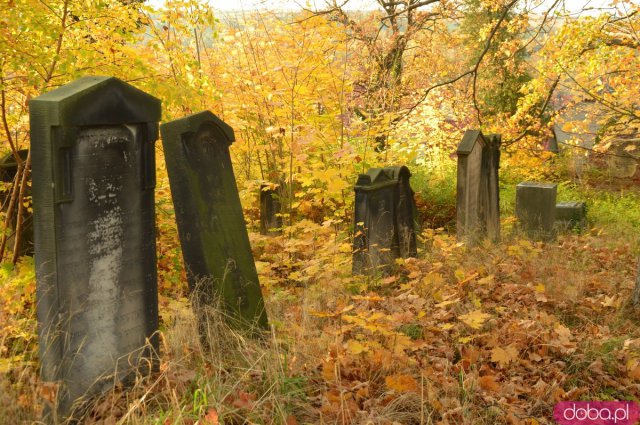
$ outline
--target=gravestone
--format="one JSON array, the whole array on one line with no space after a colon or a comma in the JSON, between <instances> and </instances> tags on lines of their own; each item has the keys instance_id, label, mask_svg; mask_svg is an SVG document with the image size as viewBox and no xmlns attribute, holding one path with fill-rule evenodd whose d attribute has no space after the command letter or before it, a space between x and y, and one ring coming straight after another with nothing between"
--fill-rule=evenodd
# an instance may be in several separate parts
<instances>
[{"instance_id":1,"label":"gravestone","mask_svg":"<svg viewBox=\"0 0 640 425\"><path fill-rule=\"evenodd\" d=\"M260 233L264 235L272 235L281 233L282 223L282 218L280 214L281 210L281 204L277 189L272 189L270 185L261 185L260 190Z\"/></svg>"},{"instance_id":2,"label":"gravestone","mask_svg":"<svg viewBox=\"0 0 640 425\"><path fill-rule=\"evenodd\" d=\"M158 350L158 311L154 203L155 171L155 151L161 107L159 100L115 78L105 77L85 77L30 100L30 109L37 299L37 311L42 380L61 382L57 403L48 414L64 418L81 415L87 401L109 389L117 382L129 383L136 373L148 373L149 360Z\"/></svg>"},{"instance_id":3,"label":"gravestone","mask_svg":"<svg viewBox=\"0 0 640 425\"><path fill-rule=\"evenodd\" d=\"M457 178L457 213L456 225L458 238L474 242L484 237L488 237L495 242L500 239L499 184L499 167L501 136L497 135L484 136L479 130L467 130L457 150L458 163Z\"/></svg>"},{"instance_id":4,"label":"gravestone","mask_svg":"<svg viewBox=\"0 0 640 425\"><path fill-rule=\"evenodd\" d=\"M10 152L0 159L0 182L5 183L4 187L0 186L0 210L7 214L12 193L12 186L20 183L14 181L18 170L18 165L13 153ZM29 210L32 206L30 201L31 191L28 186L24 193L25 197L25 201L28 201L27 207L23 209L22 226L19 244L19 255L22 256L26 255L33 256L33 215ZM15 242L15 235L17 224L17 219L18 207L16 204L10 222L12 234L7 239L7 247L13 249ZM28 149L22 149L17 152L21 159L25 161L28 154Z\"/></svg>"},{"instance_id":5,"label":"gravestone","mask_svg":"<svg viewBox=\"0 0 640 425\"><path fill-rule=\"evenodd\" d=\"M256 325L260 328L267 328L268 324L261 291L231 162L229 147L235 141L233 129L209 111L199 113L161 125L163 144L183 255L190 287L199 305L216 305L216 300L222 300L234 325L251 329Z\"/></svg>"},{"instance_id":6,"label":"gravestone","mask_svg":"<svg viewBox=\"0 0 640 425\"><path fill-rule=\"evenodd\" d=\"M556 204L556 215L555 219L558 230L565 231L575 229L583 230L586 225L586 206L585 202L577 201L570 201L568 202L561 202Z\"/></svg>"},{"instance_id":7,"label":"gravestone","mask_svg":"<svg viewBox=\"0 0 640 425\"><path fill-rule=\"evenodd\" d=\"M554 224L556 217L556 208L557 184L551 184L531 182L522 182L516 186L516 201L515 212L521 228L530 238L536 239L549 240L554 237Z\"/></svg>"},{"instance_id":8,"label":"gravestone","mask_svg":"<svg viewBox=\"0 0 640 425\"><path fill-rule=\"evenodd\" d=\"M355 186L355 233L353 247L353 261L352 268L354 274L365 274L386 273L396 257L415 257L417 254L415 228L415 207L414 194L410 187L409 180L411 175L407 166L399 167L374 168L359 176Z\"/></svg>"},{"instance_id":9,"label":"gravestone","mask_svg":"<svg viewBox=\"0 0 640 425\"><path fill-rule=\"evenodd\" d=\"M417 256L416 232L416 220L417 214L415 202L414 193L410 185L410 181L411 174L409 170L406 166L395 166L393 167L385 167L383 170L391 179L396 181L395 205L396 223L396 230L398 234L398 246L400 257L405 258Z\"/></svg>"}]
</instances>

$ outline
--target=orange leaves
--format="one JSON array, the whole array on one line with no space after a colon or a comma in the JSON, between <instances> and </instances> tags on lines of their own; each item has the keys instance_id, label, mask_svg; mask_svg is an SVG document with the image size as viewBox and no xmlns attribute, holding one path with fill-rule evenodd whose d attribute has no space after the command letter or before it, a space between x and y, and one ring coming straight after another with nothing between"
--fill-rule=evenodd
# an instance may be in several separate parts
<instances>
[{"instance_id":1,"label":"orange leaves","mask_svg":"<svg viewBox=\"0 0 640 425\"><path fill-rule=\"evenodd\" d=\"M419 392L419 385L417 381L410 375L402 374L394 375L385 377L385 382L387 386L391 389L400 393L409 392Z\"/></svg>"},{"instance_id":2,"label":"orange leaves","mask_svg":"<svg viewBox=\"0 0 640 425\"><path fill-rule=\"evenodd\" d=\"M203 418L203 425L219 425L219 416L217 410L213 408L209 408L207 412Z\"/></svg>"},{"instance_id":3,"label":"orange leaves","mask_svg":"<svg viewBox=\"0 0 640 425\"><path fill-rule=\"evenodd\" d=\"M500 385L497 379L494 375L487 375L479 378L478 381L479 386L484 390L490 392L499 393L501 389Z\"/></svg>"}]
</instances>

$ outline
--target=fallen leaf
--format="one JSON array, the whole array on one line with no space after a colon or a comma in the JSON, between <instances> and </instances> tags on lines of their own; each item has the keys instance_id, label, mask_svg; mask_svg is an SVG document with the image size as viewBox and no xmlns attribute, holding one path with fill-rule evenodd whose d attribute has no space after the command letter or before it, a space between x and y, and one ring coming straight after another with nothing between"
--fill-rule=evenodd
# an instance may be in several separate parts
<instances>
[{"instance_id":1,"label":"fallen leaf","mask_svg":"<svg viewBox=\"0 0 640 425\"><path fill-rule=\"evenodd\" d=\"M504 349L501 347L495 347L491 352L491 361L499 364L503 369L510 363L518 358L518 350L512 345L510 345Z\"/></svg>"},{"instance_id":2,"label":"fallen leaf","mask_svg":"<svg viewBox=\"0 0 640 425\"><path fill-rule=\"evenodd\" d=\"M349 340L346 344L346 348L348 352L354 355L357 355L367 351L369 349L359 342L354 340Z\"/></svg>"},{"instance_id":3,"label":"fallen leaf","mask_svg":"<svg viewBox=\"0 0 640 425\"><path fill-rule=\"evenodd\" d=\"M417 382L412 376L399 374L400 375L393 375L385 377L385 383L389 388L399 392L418 392L419 387Z\"/></svg>"},{"instance_id":4,"label":"fallen leaf","mask_svg":"<svg viewBox=\"0 0 640 425\"><path fill-rule=\"evenodd\" d=\"M478 381L480 386L483 390L492 392L496 392L496 393L500 391L500 385L498 381L497 383L496 377L493 375L487 375L479 378Z\"/></svg>"},{"instance_id":5,"label":"fallen leaf","mask_svg":"<svg viewBox=\"0 0 640 425\"><path fill-rule=\"evenodd\" d=\"M206 414L203 419L206 424L213 425L219 425L219 416L217 410L214 408L209 408Z\"/></svg>"},{"instance_id":6,"label":"fallen leaf","mask_svg":"<svg viewBox=\"0 0 640 425\"><path fill-rule=\"evenodd\" d=\"M492 315L485 313L478 309L464 315L458 316L459 321L460 320L469 326L474 329L480 329L482 326Z\"/></svg>"},{"instance_id":7,"label":"fallen leaf","mask_svg":"<svg viewBox=\"0 0 640 425\"><path fill-rule=\"evenodd\" d=\"M289 415L286 419L285 425L298 425L298 422L294 415Z\"/></svg>"}]
</instances>

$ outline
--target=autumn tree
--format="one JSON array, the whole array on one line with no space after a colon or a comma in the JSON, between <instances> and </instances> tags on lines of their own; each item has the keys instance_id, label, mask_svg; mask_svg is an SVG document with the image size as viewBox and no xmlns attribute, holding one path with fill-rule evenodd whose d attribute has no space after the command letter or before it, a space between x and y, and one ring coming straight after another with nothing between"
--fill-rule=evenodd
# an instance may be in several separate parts
<instances>
[{"instance_id":1,"label":"autumn tree","mask_svg":"<svg viewBox=\"0 0 640 425\"><path fill-rule=\"evenodd\" d=\"M23 159L17 152L28 147L29 136L27 103L29 99L84 74L126 75L131 79L144 76L144 70L132 66L134 54L133 47L141 34L140 17L140 5L135 2L128 4L113 0L86 3L69 0L36 1L30 0L17 0L4 5L0 21L0 111L3 140L0 150L10 152L19 168L13 180L2 190L6 194L2 211L3 231L0 241L0 261L8 248L13 250L12 261L18 261L20 237L14 237L13 247L6 246L13 232L11 223L15 223L15 233L19 236L28 203L25 197L29 183L30 155Z\"/></svg>"}]
</instances>

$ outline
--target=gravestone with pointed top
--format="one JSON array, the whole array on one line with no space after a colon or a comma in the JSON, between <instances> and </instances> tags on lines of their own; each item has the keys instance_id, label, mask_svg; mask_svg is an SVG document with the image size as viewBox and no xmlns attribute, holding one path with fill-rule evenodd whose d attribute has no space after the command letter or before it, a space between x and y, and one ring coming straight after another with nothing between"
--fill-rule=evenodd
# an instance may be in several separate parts
<instances>
[{"instance_id":1,"label":"gravestone with pointed top","mask_svg":"<svg viewBox=\"0 0 640 425\"><path fill-rule=\"evenodd\" d=\"M484 136L479 130L467 130L457 150L458 161L457 180L457 215L456 226L458 238L470 242L474 242L484 237L488 237L495 242L500 239L499 184L498 172L499 166L501 135Z\"/></svg>"},{"instance_id":2,"label":"gravestone with pointed top","mask_svg":"<svg viewBox=\"0 0 640 425\"><path fill-rule=\"evenodd\" d=\"M353 247L353 262L352 266L354 274L364 274L387 273L395 258L415 257L417 254L415 228L415 207L414 194L410 187L409 180L411 175L408 168L404 166L396 167L372 168L365 174L360 175L355 186L355 233Z\"/></svg>"},{"instance_id":3,"label":"gravestone with pointed top","mask_svg":"<svg viewBox=\"0 0 640 425\"><path fill-rule=\"evenodd\" d=\"M180 240L190 288L195 292L195 300L202 306L217 305L217 300L222 300L233 324L252 330L266 329L268 325L264 304L232 166L229 148L235 139L233 129L208 110L161 125L161 132Z\"/></svg>"},{"instance_id":4,"label":"gravestone with pointed top","mask_svg":"<svg viewBox=\"0 0 640 425\"><path fill-rule=\"evenodd\" d=\"M61 382L56 406L50 408L49 413L59 418L80 416L87 401L109 389L117 382L129 382L135 373L148 372L149 359L158 349L158 311L154 203L155 169L154 144L157 139L161 107L159 100L116 78L104 77L85 77L30 100L30 111L36 274L37 282L37 311L42 380Z\"/></svg>"}]
</instances>

